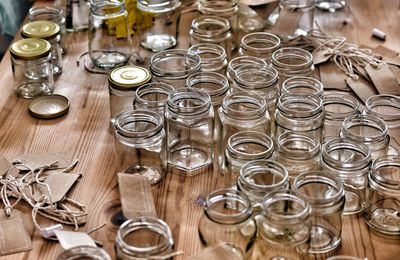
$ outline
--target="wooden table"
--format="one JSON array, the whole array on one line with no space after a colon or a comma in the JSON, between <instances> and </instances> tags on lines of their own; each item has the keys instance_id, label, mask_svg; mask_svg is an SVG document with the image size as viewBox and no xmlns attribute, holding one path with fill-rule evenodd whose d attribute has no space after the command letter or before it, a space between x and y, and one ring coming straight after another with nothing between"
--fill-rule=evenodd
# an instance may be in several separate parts
<instances>
[{"instance_id":1,"label":"wooden table","mask_svg":"<svg viewBox=\"0 0 400 260\"><path fill-rule=\"evenodd\" d=\"M64 71L56 83L55 93L67 96L71 101L69 113L61 118L50 120L36 119L29 115L27 107L30 101L16 96L12 86L13 81L9 54L6 54L0 65L0 81L1 85L0 106L0 151L8 160L23 153L51 153L62 152L80 160L74 172L82 172L83 177L68 195L87 206L89 215L87 223L79 229L85 232L106 222L106 226L93 233L93 238L104 243L104 249L114 256L114 239L118 227L116 223L121 210L116 175L116 163L114 157L114 141L109 122L109 101L106 75L90 74L76 64L77 57L88 49L86 32L67 34L66 39L68 51L63 60ZM177 249L185 253L175 259L185 259L201 250L200 241L197 232L197 225L203 209L196 201L222 185L222 178L215 170L192 177L187 177L169 173L164 181L153 189L158 215L168 223L172 230ZM346 10L335 13L327 13L316 11L316 20L323 29L333 35L347 37L350 42L372 46L383 45L395 50L400 48L400 33L399 0L349 0ZM400 259L400 244L398 240L384 238L370 231L362 218L352 217L344 217L342 245L331 254L351 255L371 259ZM46 241L38 232L32 229L33 250L4 257L4 259L55 259L63 249L58 243ZM188 48L188 26L194 14L182 16L179 48ZM388 34L385 42L370 37L374 26ZM30 208L25 204L21 204L17 207L29 216ZM39 217L39 225L46 226L55 223ZM141 52L149 57L151 53ZM317 257L324 259L326 255Z\"/></svg>"}]
</instances>

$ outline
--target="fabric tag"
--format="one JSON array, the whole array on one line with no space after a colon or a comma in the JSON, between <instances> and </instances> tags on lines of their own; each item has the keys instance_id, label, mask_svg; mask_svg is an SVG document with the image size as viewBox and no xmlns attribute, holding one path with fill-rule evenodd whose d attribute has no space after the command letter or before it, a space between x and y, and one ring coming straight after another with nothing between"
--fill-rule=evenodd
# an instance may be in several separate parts
<instances>
[{"instance_id":1,"label":"fabric tag","mask_svg":"<svg viewBox=\"0 0 400 260\"><path fill-rule=\"evenodd\" d=\"M375 48L370 48L373 52L374 53L379 55L383 58L391 58L397 56L399 53L384 46L380 45Z\"/></svg>"},{"instance_id":2,"label":"fabric tag","mask_svg":"<svg viewBox=\"0 0 400 260\"><path fill-rule=\"evenodd\" d=\"M57 161L56 165L48 169L61 169L66 168L71 165L73 161L72 160L71 161L69 156L59 153L61 154L27 154L18 156L12 161L18 163L22 163L26 165L35 170L45 165L48 165ZM28 170L24 167L18 167L22 170Z\"/></svg>"},{"instance_id":3,"label":"fabric tag","mask_svg":"<svg viewBox=\"0 0 400 260\"><path fill-rule=\"evenodd\" d=\"M201 251L198 255L192 256L187 259L191 260L238 260L243 259L237 255L232 249L229 245L223 244L219 244L221 245L210 247L208 247Z\"/></svg>"},{"instance_id":4,"label":"fabric tag","mask_svg":"<svg viewBox=\"0 0 400 260\"><path fill-rule=\"evenodd\" d=\"M0 155L0 177L5 175L5 174L8 170L8 174L9 174L14 177L17 177L19 173L19 171L16 167L12 167L13 165L2 155Z\"/></svg>"},{"instance_id":5,"label":"fabric tag","mask_svg":"<svg viewBox=\"0 0 400 260\"><path fill-rule=\"evenodd\" d=\"M362 78L355 80L349 77L346 81L347 84L354 92L363 102L365 105L366 100L371 96L376 95L378 94L374 86L364 79Z\"/></svg>"},{"instance_id":6,"label":"fabric tag","mask_svg":"<svg viewBox=\"0 0 400 260\"><path fill-rule=\"evenodd\" d=\"M51 198L53 203L61 201L65 196L79 177L81 176L81 174L63 173L54 173L48 175L44 182L48 185L51 193ZM48 196L47 192L47 188L45 186L41 185L34 184L34 192L33 196L36 201L43 195Z\"/></svg>"},{"instance_id":7,"label":"fabric tag","mask_svg":"<svg viewBox=\"0 0 400 260\"><path fill-rule=\"evenodd\" d=\"M0 210L0 255L11 254L26 251L32 249L32 242L29 234L24 224L23 220L23 216L21 212L15 209L13 209L10 217L5 216L4 210Z\"/></svg>"},{"instance_id":8,"label":"fabric tag","mask_svg":"<svg viewBox=\"0 0 400 260\"><path fill-rule=\"evenodd\" d=\"M342 71L338 68L334 62L330 62L324 64L320 66L320 78L325 90L332 89L348 91L350 91L350 90L346 84L346 80L348 76Z\"/></svg>"},{"instance_id":9,"label":"fabric tag","mask_svg":"<svg viewBox=\"0 0 400 260\"><path fill-rule=\"evenodd\" d=\"M364 79L365 79L370 82L372 83L370 78L369 77L369 76L365 68L361 66L355 65L353 65L355 70L358 75L364 77Z\"/></svg>"},{"instance_id":10,"label":"fabric tag","mask_svg":"<svg viewBox=\"0 0 400 260\"><path fill-rule=\"evenodd\" d=\"M393 65L400 66L400 56L394 56L396 57L386 58L383 60L389 64Z\"/></svg>"},{"instance_id":11,"label":"fabric tag","mask_svg":"<svg viewBox=\"0 0 400 260\"><path fill-rule=\"evenodd\" d=\"M130 174L118 173L118 179L121 202L123 214L127 219L132 218L140 216L147 216L156 217L157 215L155 207L154 200L152 195L150 182L147 177L135 174L134 175Z\"/></svg>"},{"instance_id":12,"label":"fabric tag","mask_svg":"<svg viewBox=\"0 0 400 260\"><path fill-rule=\"evenodd\" d=\"M97 247L96 243L94 241L87 233L59 230L54 231L54 232L62 247L66 250L67 250L73 247L80 246L90 246Z\"/></svg>"},{"instance_id":13,"label":"fabric tag","mask_svg":"<svg viewBox=\"0 0 400 260\"><path fill-rule=\"evenodd\" d=\"M283 8L280 12L277 20L273 28L273 33L280 35L288 36L293 35L295 31L298 27L300 20L302 16L302 12L300 11L291 11L288 9Z\"/></svg>"},{"instance_id":14,"label":"fabric tag","mask_svg":"<svg viewBox=\"0 0 400 260\"><path fill-rule=\"evenodd\" d=\"M332 51L329 49L321 49L323 50L319 50L313 51L312 56L313 54L313 63L314 65L318 65L322 63L327 62L330 58L329 52Z\"/></svg>"},{"instance_id":15,"label":"fabric tag","mask_svg":"<svg viewBox=\"0 0 400 260\"><path fill-rule=\"evenodd\" d=\"M397 80L395 76L391 70L390 69L388 64L380 64L376 67L373 66L369 64L366 66L366 70L377 90L380 94L388 94L399 95L400 93L400 88Z\"/></svg>"}]
</instances>

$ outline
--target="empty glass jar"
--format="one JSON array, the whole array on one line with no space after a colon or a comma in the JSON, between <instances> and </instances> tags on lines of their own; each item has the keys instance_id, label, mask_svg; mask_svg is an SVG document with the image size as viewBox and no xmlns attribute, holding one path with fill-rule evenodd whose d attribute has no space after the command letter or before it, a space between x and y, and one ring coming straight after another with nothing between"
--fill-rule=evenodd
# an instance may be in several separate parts
<instances>
[{"instance_id":1,"label":"empty glass jar","mask_svg":"<svg viewBox=\"0 0 400 260\"><path fill-rule=\"evenodd\" d=\"M288 93L292 94L305 93L309 94L313 94L317 96L322 97L324 93L324 90L323 85L320 81L310 77L299 76L295 76L286 80L282 83L281 90L281 95L288 94Z\"/></svg>"},{"instance_id":2,"label":"empty glass jar","mask_svg":"<svg viewBox=\"0 0 400 260\"><path fill-rule=\"evenodd\" d=\"M280 38L273 34L265 32L253 32L255 33L250 33L244 36L241 40L240 47L238 52L240 56L254 56L262 59L269 63L271 62L271 57L273 52L274 52L281 47L281 42Z\"/></svg>"},{"instance_id":3,"label":"empty glass jar","mask_svg":"<svg viewBox=\"0 0 400 260\"><path fill-rule=\"evenodd\" d=\"M174 88L168 84L161 82L154 82L152 83L148 83L143 85L136 89L134 102L133 105L134 109L140 109L151 110L156 112L164 118L165 109L165 105L167 102L169 94L173 92Z\"/></svg>"},{"instance_id":4,"label":"empty glass jar","mask_svg":"<svg viewBox=\"0 0 400 260\"><path fill-rule=\"evenodd\" d=\"M214 72L219 73L225 75L226 71L227 63L227 59L226 52L224 48L218 45L210 43L200 43L190 47L187 51L193 52L199 55L201 59L201 70L204 72Z\"/></svg>"},{"instance_id":5,"label":"empty glass jar","mask_svg":"<svg viewBox=\"0 0 400 260\"><path fill-rule=\"evenodd\" d=\"M74 247L64 251L63 253L58 256L57 260L68 260L83 259L104 260L111 260L111 258L109 254L103 249L99 247L89 246L77 246L75 247Z\"/></svg>"},{"instance_id":6,"label":"empty glass jar","mask_svg":"<svg viewBox=\"0 0 400 260\"><path fill-rule=\"evenodd\" d=\"M261 58L250 56L240 56L235 58L234 58L229 61L227 69L227 77L230 83L233 84L236 71L238 68L244 65L250 64L254 64L267 65L267 63L263 60Z\"/></svg>"}]
</instances>

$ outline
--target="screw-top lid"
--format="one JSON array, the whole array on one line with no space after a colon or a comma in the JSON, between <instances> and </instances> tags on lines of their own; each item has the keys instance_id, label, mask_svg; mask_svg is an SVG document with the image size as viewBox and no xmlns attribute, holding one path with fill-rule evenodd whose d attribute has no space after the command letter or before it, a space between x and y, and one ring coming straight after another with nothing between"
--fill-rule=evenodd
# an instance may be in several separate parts
<instances>
[{"instance_id":1,"label":"screw-top lid","mask_svg":"<svg viewBox=\"0 0 400 260\"><path fill-rule=\"evenodd\" d=\"M121 90L131 90L146 83L151 79L150 71L142 67L136 66L124 66L115 69L111 72L108 80L110 85L115 88Z\"/></svg>"},{"instance_id":2,"label":"screw-top lid","mask_svg":"<svg viewBox=\"0 0 400 260\"><path fill-rule=\"evenodd\" d=\"M33 21L35 22L30 22L26 24L22 27L22 29L21 33L24 38L33 38L50 39L55 37L56 36L60 33L60 29L59 25L53 22L49 21Z\"/></svg>"},{"instance_id":3,"label":"screw-top lid","mask_svg":"<svg viewBox=\"0 0 400 260\"><path fill-rule=\"evenodd\" d=\"M45 57L49 54L51 46L49 42L45 40L36 38L28 38L26 39L21 39L13 43L10 48L10 52L13 57L19 59L28 60L32 60Z\"/></svg>"},{"instance_id":4,"label":"screw-top lid","mask_svg":"<svg viewBox=\"0 0 400 260\"><path fill-rule=\"evenodd\" d=\"M43 96L36 98L30 103L28 108L30 113L35 117L45 119L50 119L59 117L63 115L68 112L70 104L69 99L62 95L49 95L47 96Z\"/></svg>"}]
</instances>

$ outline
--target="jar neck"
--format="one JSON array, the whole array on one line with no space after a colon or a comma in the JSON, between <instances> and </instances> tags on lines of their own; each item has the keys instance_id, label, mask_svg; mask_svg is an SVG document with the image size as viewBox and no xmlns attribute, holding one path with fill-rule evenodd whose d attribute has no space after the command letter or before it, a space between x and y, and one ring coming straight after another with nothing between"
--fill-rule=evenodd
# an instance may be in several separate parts
<instances>
[{"instance_id":1,"label":"jar neck","mask_svg":"<svg viewBox=\"0 0 400 260\"><path fill-rule=\"evenodd\" d=\"M313 7L314 5L314 0L280 0L280 5L283 6L293 8L295 7L300 8Z\"/></svg>"},{"instance_id":2,"label":"jar neck","mask_svg":"<svg viewBox=\"0 0 400 260\"><path fill-rule=\"evenodd\" d=\"M366 114L376 116L382 119L387 123L389 128L394 128L400 126L400 98L397 96L386 94L381 94L372 96L366 100L365 106L364 110Z\"/></svg>"},{"instance_id":3,"label":"jar neck","mask_svg":"<svg viewBox=\"0 0 400 260\"><path fill-rule=\"evenodd\" d=\"M167 1L163 0L164 1L156 0L138 0L137 3L137 7L141 10L146 12L157 13L171 12L177 9L181 6L181 2L178 0L171 0Z\"/></svg>"},{"instance_id":4,"label":"jar neck","mask_svg":"<svg viewBox=\"0 0 400 260\"><path fill-rule=\"evenodd\" d=\"M340 120L342 121L348 117L353 115L357 115L361 113L360 110L360 105L358 101L354 98L348 95L340 94L327 94L322 97L325 114L325 119L334 121L336 120Z\"/></svg>"},{"instance_id":5,"label":"jar neck","mask_svg":"<svg viewBox=\"0 0 400 260\"><path fill-rule=\"evenodd\" d=\"M63 18L64 12L61 8L57 8L48 6L43 7L39 6L35 6L29 9L29 19L30 21L41 20L46 20L55 21L58 23L63 21L64 17Z\"/></svg>"},{"instance_id":6,"label":"jar neck","mask_svg":"<svg viewBox=\"0 0 400 260\"><path fill-rule=\"evenodd\" d=\"M309 118L323 115L324 111L322 100L320 97L310 94L298 93L300 94L284 94L278 99L278 103L277 107L282 116L289 118Z\"/></svg>"},{"instance_id":7,"label":"jar neck","mask_svg":"<svg viewBox=\"0 0 400 260\"><path fill-rule=\"evenodd\" d=\"M318 157L321 151L321 147L320 143L317 139L309 137L309 136L292 132L285 132L277 137L277 152L282 156L299 160L307 160L312 159Z\"/></svg>"},{"instance_id":8,"label":"jar neck","mask_svg":"<svg viewBox=\"0 0 400 260\"><path fill-rule=\"evenodd\" d=\"M224 48L218 45L209 43L201 43L199 44L193 45L193 46L189 48L189 51L193 52L200 56L201 60L201 63L202 71L206 71L217 70L225 68L227 65L227 59L226 52Z\"/></svg>"},{"instance_id":9,"label":"jar neck","mask_svg":"<svg viewBox=\"0 0 400 260\"><path fill-rule=\"evenodd\" d=\"M264 32L257 32L255 33L250 33L246 35L242 38L240 48L241 46L243 54L250 53L248 54L262 55L271 54L277 50L281 47L281 41L279 37L273 34Z\"/></svg>"},{"instance_id":10,"label":"jar neck","mask_svg":"<svg viewBox=\"0 0 400 260\"><path fill-rule=\"evenodd\" d=\"M250 64L254 64L267 65L266 61L260 58L251 56L240 56L230 60L227 67L227 76L229 80L233 80L235 76L236 70L240 67L244 65Z\"/></svg>"},{"instance_id":11,"label":"jar neck","mask_svg":"<svg viewBox=\"0 0 400 260\"><path fill-rule=\"evenodd\" d=\"M215 16L200 16L200 17L193 19L191 26L191 32L198 38L203 38L213 40L216 38L221 38L226 37L230 30L230 26L229 21L224 18Z\"/></svg>"},{"instance_id":12,"label":"jar neck","mask_svg":"<svg viewBox=\"0 0 400 260\"><path fill-rule=\"evenodd\" d=\"M162 82L156 82L154 83L149 83L142 86L137 89L135 95L134 104L136 108L140 108L159 109L163 110L165 105L167 102L169 94L173 92L174 88L170 85Z\"/></svg>"},{"instance_id":13,"label":"jar neck","mask_svg":"<svg viewBox=\"0 0 400 260\"><path fill-rule=\"evenodd\" d=\"M167 103L167 107L168 111L180 116L188 116L186 117L200 116L208 113L212 109L210 96L204 91L192 88L187 88L183 89L179 89L172 92L169 96Z\"/></svg>"},{"instance_id":14,"label":"jar neck","mask_svg":"<svg viewBox=\"0 0 400 260\"><path fill-rule=\"evenodd\" d=\"M249 65L245 65L241 66L236 70L234 78L238 88L243 91L250 90L266 92L274 91L277 92L278 76L278 72L273 68L266 65L262 65L253 64Z\"/></svg>"},{"instance_id":15,"label":"jar neck","mask_svg":"<svg viewBox=\"0 0 400 260\"><path fill-rule=\"evenodd\" d=\"M383 156L374 160L372 164L371 169L369 176L370 184L372 186L379 191L381 189L383 192L397 196L400 196L400 189L399 191L400 183L400 156Z\"/></svg>"},{"instance_id":16,"label":"jar neck","mask_svg":"<svg viewBox=\"0 0 400 260\"><path fill-rule=\"evenodd\" d=\"M90 0L90 10L91 14L104 17L109 17L117 15L122 14L126 12L126 8L125 1L123 0L122 1L116 0Z\"/></svg>"},{"instance_id":17,"label":"jar neck","mask_svg":"<svg viewBox=\"0 0 400 260\"><path fill-rule=\"evenodd\" d=\"M246 120L252 120L266 117L267 109L266 100L257 94L241 92L237 92L224 98L221 109L222 109L222 113L228 117L235 119Z\"/></svg>"},{"instance_id":18,"label":"jar neck","mask_svg":"<svg viewBox=\"0 0 400 260\"><path fill-rule=\"evenodd\" d=\"M309 75L304 75L310 73L313 69L313 57L311 53L305 50L298 48L290 47L282 48L275 51L272 55L272 66L278 70L280 74L287 75L302 75L307 76Z\"/></svg>"},{"instance_id":19,"label":"jar neck","mask_svg":"<svg viewBox=\"0 0 400 260\"><path fill-rule=\"evenodd\" d=\"M64 251L57 259L60 260L84 259L88 259L107 260L111 260L111 258L109 254L103 249L99 247L89 246L78 246L71 248Z\"/></svg>"},{"instance_id":20,"label":"jar neck","mask_svg":"<svg viewBox=\"0 0 400 260\"><path fill-rule=\"evenodd\" d=\"M199 9L200 13L207 14L211 13L216 15L220 13L222 14L231 13L235 14L239 11L239 6L237 0L221 0L217 1L209 0L199 0Z\"/></svg>"},{"instance_id":21,"label":"jar neck","mask_svg":"<svg viewBox=\"0 0 400 260\"><path fill-rule=\"evenodd\" d=\"M284 81L282 85L281 92L282 95L287 94L294 94L303 93L312 94L317 96L322 97L324 93L324 89L322 83L314 78L301 76L296 76L288 79Z\"/></svg>"}]
</instances>

